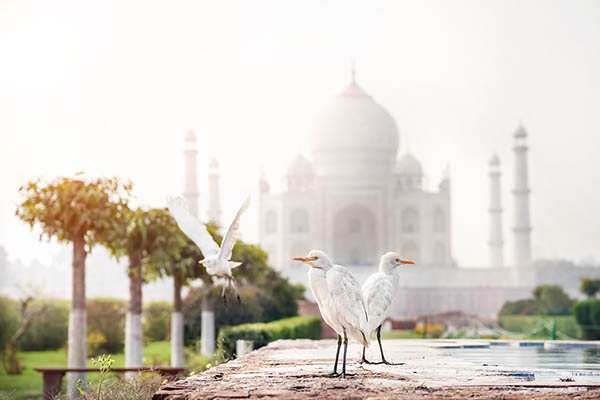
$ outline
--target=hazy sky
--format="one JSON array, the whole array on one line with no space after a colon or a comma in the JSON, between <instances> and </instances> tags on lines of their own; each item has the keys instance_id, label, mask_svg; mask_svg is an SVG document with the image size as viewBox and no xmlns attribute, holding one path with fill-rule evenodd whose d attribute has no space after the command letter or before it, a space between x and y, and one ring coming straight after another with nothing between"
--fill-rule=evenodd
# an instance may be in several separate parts
<instances>
[{"instance_id":1,"label":"hazy sky","mask_svg":"<svg viewBox=\"0 0 600 400\"><path fill-rule=\"evenodd\" d=\"M18 187L31 178L69 175L81 170L91 175L131 177L140 204L163 207L165 196L183 190L183 135L193 128L199 137L201 208L206 207L206 157L217 155L222 167L224 219L228 222L248 191L256 192L259 168L263 165L270 179L278 182L293 154L307 151L307 140L316 111L349 83L351 59L356 58L358 83L391 113L399 127L402 152L407 148L421 160L432 187L436 185L446 164L451 165L453 254L461 266L487 266L488 161L493 150L501 157L503 172L504 234L508 245L506 256L511 261L512 134L521 120L529 131L529 155L534 257L600 258L600 158L600 1L304 1L113 1L38 2L1 0L0 5L0 245L6 248L11 259L49 261L56 247L42 242L14 217ZM257 241L257 203L242 221L243 239Z\"/></svg>"}]
</instances>

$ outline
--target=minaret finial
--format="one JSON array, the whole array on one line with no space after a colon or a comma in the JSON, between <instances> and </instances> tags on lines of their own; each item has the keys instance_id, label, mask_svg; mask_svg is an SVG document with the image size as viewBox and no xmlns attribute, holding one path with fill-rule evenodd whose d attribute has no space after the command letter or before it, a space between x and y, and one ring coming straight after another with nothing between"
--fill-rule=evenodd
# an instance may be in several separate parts
<instances>
[{"instance_id":1,"label":"minaret finial","mask_svg":"<svg viewBox=\"0 0 600 400\"><path fill-rule=\"evenodd\" d=\"M356 82L356 62L355 58L352 58L351 71L352 83L355 84Z\"/></svg>"}]
</instances>

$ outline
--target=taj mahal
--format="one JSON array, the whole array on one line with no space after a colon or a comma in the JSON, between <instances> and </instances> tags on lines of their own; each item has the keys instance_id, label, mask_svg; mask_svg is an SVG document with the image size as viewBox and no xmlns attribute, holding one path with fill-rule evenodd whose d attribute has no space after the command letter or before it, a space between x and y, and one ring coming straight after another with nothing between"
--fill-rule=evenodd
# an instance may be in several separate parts
<instances>
[{"instance_id":1,"label":"taj mahal","mask_svg":"<svg viewBox=\"0 0 600 400\"><path fill-rule=\"evenodd\" d=\"M313 248L325 250L336 263L347 266L361 284L375 271L381 255L390 249L399 252L403 257L417 262L419 267L407 268L400 274L400 288L393 307L392 317L410 317L429 313L460 310L469 314L495 315L505 301L530 297L533 287L539 284L559 284L572 296L578 295L579 278L583 276L600 277L600 268L587 268L561 264L539 265L532 261L527 156L527 131L521 124L514 133L514 168L511 182L514 212L511 229L514 252L510 264L505 263L501 195L501 165L498 157L492 156L488 165L489 175L488 241L489 265L478 268L462 268L455 263L452 254L451 179L446 172L434 190L425 189L423 167L414 153L399 154L400 135L394 116L358 85L353 72L352 81L317 114L310 138L308 155L296 155L283 173L283 188L276 193L263 175L259 179L259 244L267 252L270 265L278 269L293 282L308 286L306 268L290 258L306 254ZM197 204L198 193L195 181L195 136L190 132L186 137L186 164L184 195L190 204ZM216 221L220 218L218 161L210 160L207 217Z\"/></svg>"}]
</instances>

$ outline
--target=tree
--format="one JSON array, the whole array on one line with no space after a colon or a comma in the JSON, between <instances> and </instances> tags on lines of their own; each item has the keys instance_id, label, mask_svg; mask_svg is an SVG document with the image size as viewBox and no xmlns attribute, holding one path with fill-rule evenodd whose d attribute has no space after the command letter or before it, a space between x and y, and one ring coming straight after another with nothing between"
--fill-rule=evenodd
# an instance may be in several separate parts
<instances>
[{"instance_id":1,"label":"tree","mask_svg":"<svg viewBox=\"0 0 600 400\"><path fill-rule=\"evenodd\" d=\"M78 174L74 178L61 177L47 183L35 179L18 190L25 199L17 206L16 215L32 227L37 226L41 228L40 240L54 238L61 242L70 242L73 247L72 274L72 298L69 318L68 367L84 367L86 360L86 330L85 261L87 254L97 242L102 240L119 228L117 222L125 210L132 184L113 178L101 178L85 180ZM73 392L76 388L77 379L85 378L85 374L69 374L68 391Z\"/></svg>"},{"instance_id":2,"label":"tree","mask_svg":"<svg viewBox=\"0 0 600 400\"><path fill-rule=\"evenodd\" d=\"M566 315L570 314L574 303L559 285L540 285L535 288L533 292L535 300L538 302L538 313L542 315Z\"/></svg>"},{"instance_id":3,"label":"tree","mask_svg":"<svg viewBox=\"0 0 600 400\"><path fill-rule=\"evenodd\" d=\"M589 298L594 298L600 289L600 279L592 279L588 277L582 277L580 280L579 290Z\"/></svg>"},{"instance_id":4,"label":"tree","mask_svg":"<svg viewBox=\"0 0 600 400\"><path fill-rule=\"evenodd\" d=\"M19 316L19 323L16 329L5 344L3 351L3 366L7 374L22 374L23 369L17 356L20 340L27 331L33 319L40 314L43 314L45 310L45 305L41 309L33 310L30 306L34 299L33 295L30 293L25 293L23 297L20 299Z\"/></svg>"},{"instance_id":5,"label":"tree","mask_svg":"<svg viewBox=\"0 0 600 400\"><path fill-rule=\"evenodd\" d=\"M184 365L183 339L183 316L181 312L181 290L184 285L188 284L189 280L199 276L204 269L198 262L203 258L199 249L179 228L176 222L166 210L162 210L164 217L159 225L155 226L160 232L156 237L154 250L145 261L145 270L148 277L153 278L160 276L173 276L173 311L171 315L171 365L179 367Z\"/></svg>"},{"instance_id":6,"label":"tree","mask_svg":"<svg viewBox=\"0 0 600 400\"><path fill-rule=\"evenodd\" d=\"M143 265L152 265L153 259L162 259L172 246L171 242L178 239L173 237L175 229L174 222L166 209L156 209L145 210L138 208L134 210L127 210L119 221L119 229L115 230L113 234L105 244L117 258L126 254L129 260L129 264L127 273L130 281L130 299L126 317L125 356L126 367L143 367L142 301L142 285L151 275L146 274L146 280Z\"/></svg>"}]
</instances>

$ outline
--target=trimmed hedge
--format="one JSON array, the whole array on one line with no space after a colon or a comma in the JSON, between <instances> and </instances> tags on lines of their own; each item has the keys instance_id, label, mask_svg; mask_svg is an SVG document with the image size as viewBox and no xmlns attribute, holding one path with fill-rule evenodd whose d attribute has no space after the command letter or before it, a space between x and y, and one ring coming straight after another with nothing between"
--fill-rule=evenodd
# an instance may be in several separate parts
<instances>
[{"instance_id":1,"label":"trimmed hedge","mask_svg":"<svg viewBox=\"0 0 600 400\"><path fill-rule=\"evenodd\" d=\"M581 328L583 335L583 339L595 340L600 338L600 299L588 299L576 303L573 310L576 322Z\"/></svg>"},{"instance_id":2,"label":"trimmed hedge","mask_svg":"<svg viewBox=\"0 0 600 400\"><path fill-rule=\"evenodd\" d=\"M267 323L254 323L225 327L220 330L217 341L218 352L221 357L226 360L235 358L236 354L236 341L241 339L253 341L255 349L262 347L271 342L280 339L296 339L300 338L315 339L320 339L321 335L321 319L318 317L291 317Z\"/></svg>"}]
</instances>

